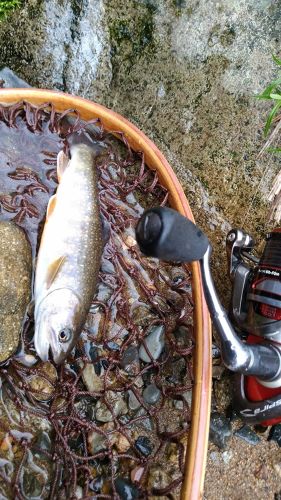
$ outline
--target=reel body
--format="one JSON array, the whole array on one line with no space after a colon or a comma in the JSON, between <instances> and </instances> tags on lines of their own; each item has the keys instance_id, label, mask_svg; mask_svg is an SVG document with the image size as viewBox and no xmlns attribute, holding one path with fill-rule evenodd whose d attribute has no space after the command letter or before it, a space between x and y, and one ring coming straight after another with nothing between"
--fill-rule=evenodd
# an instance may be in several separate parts
<instances>
[{"instance_id":1,"label":"reel body","mask_svg":"<svg viewBox=\"0 0 281 500\"><path fill-rule=\"evenodd\" d=\"M227 237L227 246L229 274L233 284L231 308L229 314L240 335L248 334L245 342L252 344L261 344L265 342L281 345L281 229L275 229L266 236L266 242L262 256L258 260L252 253L255 244L250 237L241 231L237 230L230 231ZM258 377L235 374L234 403L241 417L249 423L261 423L265 425L271 425L281 422L281 387L280 380L272 381L261 381Z\"/></svg>"}]
</instances>

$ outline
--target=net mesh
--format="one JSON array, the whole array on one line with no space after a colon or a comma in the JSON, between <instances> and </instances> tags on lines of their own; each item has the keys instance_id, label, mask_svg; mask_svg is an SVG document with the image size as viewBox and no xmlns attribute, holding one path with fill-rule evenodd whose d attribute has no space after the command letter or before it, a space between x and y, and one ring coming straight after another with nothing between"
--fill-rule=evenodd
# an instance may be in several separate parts
<instances>
[{"instance_id":1,"label":"net mesh","mask_svg":"<svg viewBox=\"0 0 281 500\"><path fill-rule=\"evenodd\" d=\"M122 132L107 133L99 119L84 123L74 109L58 114L49 102L39 107L23 102L8 107L0 106L1 131L15 131L21 135L16 152L10 153L9 162L0 166L7 179L17 183L16 189L7 184L0 197L1 219L13 220L24 228L30 240L35 255L47 201L56 188L56 154L62 147L68 152L68 138L83 129L94 142L100 141L105 150L98 161L100 209L110 228L110 236L104 248L98 286L86 323L76 347L64 364L58 367L53 362L42 363L36 355L33 345L33 315L30 307L23 326L21 355L16 354L0 368L1 381L0 404L1 413L0 450L0 493L7 498L147 498L151 496L177 496L183 479L185 445L190 419L193 339L192 330L193 308L190 271L186 266L166 264L141 255L135 241L134 228L143 210L149 206L164 205L168 202L168 192L160 183L156 172L146 168L143 152L133 152ZM41 142L40 155L32 154L34 143Z\"/></svg>"}]
</instances>

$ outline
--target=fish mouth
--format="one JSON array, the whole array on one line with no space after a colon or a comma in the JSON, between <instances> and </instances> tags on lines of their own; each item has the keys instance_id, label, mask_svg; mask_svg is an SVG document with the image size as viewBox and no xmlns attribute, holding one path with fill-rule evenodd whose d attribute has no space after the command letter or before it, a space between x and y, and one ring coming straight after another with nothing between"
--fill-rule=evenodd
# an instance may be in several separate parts
<instances>
[{"instance_id":1,"label":"fish mouth","mask_svg":"<svg viewBox=\"0 0 281 500\"><path fill-rule=\"evenodd\" d=\"M47 327L43 322L39 322L39 325L35 327L34 344L36 352L42 361L46 362L50 360L54 361L55 364L60 364L66 359L67 353L62 350L58 340L57 336L54 331Z\"/></svg>"}]
</instances>

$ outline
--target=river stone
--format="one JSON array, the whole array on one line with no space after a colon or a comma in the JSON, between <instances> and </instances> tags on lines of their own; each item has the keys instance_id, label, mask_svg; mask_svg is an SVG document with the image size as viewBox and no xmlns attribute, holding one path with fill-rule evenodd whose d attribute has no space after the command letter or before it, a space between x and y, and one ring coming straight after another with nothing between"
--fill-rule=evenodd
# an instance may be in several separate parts
<instances>
[{"instance_id":1,"label":"river stone","mask_svg":"<svg viewBox=\"0 0 281 500\"><path fill-rule=\"evenodd\" d=\"M132 390L129 390L128 393L128 404L130 409L133 410L133 411L139 409L141 405L140 401L139 401Z\"/></svg>"},{"instance_id":2,"label":"river stone","mask_svg":"<svg viewBox=\"0 0 281 500\"><path fill-rule=\"evenodd\" d=\"M99 452L107 449L109 445L107 438L103 435L95 431L92 431L88 436L88 444L90 453L93 455Z\"/></svg>"},{"instance_id":3,"label":"river stone","mask_svg":"<svg viewBox=\"0 0 281 500\"><path fill-rule=\"evenodd\" d=\"M118 452L122 454L127 452L131 446L131 445L127 437L120 432L115 432L117 433L113 433L111 441L114 445Z\"/></svg>"},{"instance_id":4,"label":"river stone","mask_svg":"<svg viewBox=\"0 0 281 500\"><path fill-rule=\"evenodd\" d=\"M155 465L155 466L150 467L149 471L148 482L148 486L151 490L153 488L158 489L162 489L167 487L171 481L171 480L167 473L160 467Z\"/></svg>"},{"instance_id":5,"label":"river stone","mask_svg":"<svg viewBox=\"0 0 281 500\"><path fill-rule=\"evenodd\" d=\"M270 430L268 439L269 441L273 440L274 441L281 447L281 424L277 424L273 426L272 426Z\"/></svg>"},{"instance_id":6,"label":"river stone","mask_svg":"<svg viewBox=\"0 0 281 500\"><path fill-rule=\"evenodd\" d=\"M41 497L42 491L44 486L44 482L42 480L42 476L34 474L34 471L26 469L24 470L23 479L23 489L26 496L26 498L37 498Z\"/></svg>"},{"instance_id":7,"label":"river stone","mask_svg":"<svg viewBox=\"0 0 281 500\"><path fill-rule=\"evenodd\" d=\"M145 344L153 359L156 360L160 357L164 347L164 325L158 325L152 328L148 336L144 339L143 344ZM141 345L139 352L139 356L141 360L147 363L152 361L150 357L146 351L144 345Z\"/></svg>"},{"instance_id":8,"label":"river stone","mask_svg":"<svg viewBox=\"0 0 281 500\"><path fill-rule=\"evenodd\" d=\"M113 420L113 416L112 413L107 407L104 403L102 403L99 401L96 406L95 416L98 421L103 422L110 422Z\"/></svg>"},{"instance_id":9,"label":"river stone","mask_svg":"<svg viewBox=\"0 0 281 500\"><path fill-rule=\"evenodd\" d=\"M254 445L258 444L261 440L259 436L247 425L244 425L244 426L237 430L234 434L236 436L250 444Z\"/></svg>"},{"instance_id":10,"label":"river stone","mask_svg":"<svg viewBox=\"0 0 281 500\"><path fill-rule=\"evenodd\" d=\"M4 361L12 355L18 347L20 336L21 328L27 306L30 300L32 261L31 248L23 230L14 224L9 222L0 222L0 326L0 362Z\"/></svg>"},{"instance_id":11,"label":"river stone","mask_svg":"<svg viewBox=\"0 0 281 500\"><path fill-rule=\"evenodd\" d=\"M12 53L19 50L19 44L21 39L21 63L28 71L23 71L19 68L19 74L32 85L37 87L52 88L59 90L66 90L66 85L73 94L88 95L89 91L98 97L100 84L104 90L105 81L109 84L112 76L110 53L109 32L105 22L103 0L76 1L68 0L31 0L19 11L20 21L16 19L18 12L13 13L17 22L12 22L13 14L9 16L9 22L11 26L10 36L15 42L8 57L9 61L5 61L1 58L2 65L5 64L18 72L11 60L14 59ZM24 25L25 38L21 37ZM6 28L4 22L1 31Z\"/></svg>"},{"instance_id":12,"label":"river stone","mask_svg":"<svg viewBox=\"0 0 281 500\"><path fill-rule=\"evenodd\" d=\"M114 416L117 417L117 416L126 414L128 411L128 407L121 394L112 391L108 391L106 395L107 400L112 407L113 414L104 402L98 401L96 407L96 411L95 415L97 420L101 422L111 422Z\"/></svg>"},{"instance_id":13,"label":"river stone","mask_svg":"<svg viewBox=\"0 0 281 500\"><path fill-rule=\"evenodd\" d=\"M140 417L147 417L137 421L136 424L137 426L144 429L148 431L152 431L154 428L154 423L152 419L153 418L150 418L146 411L142 406L137 412L135 415L135 418Z\"/></svg>"},{"instance_id":14,"label":"river stone","mask_svg":"<svg viewBox=\"0 0 281 500\"><path fill-rule=\"evenodd\" d=\"M140 453L146 457L150 455L152 453L153 449L153 447L148 437L146 436L139 436L134 443L136 448Z\"/></svg>"},{"instance_id":15,"label":"river stone","mask_svg":"<svg viewBox=\"0 0 281 500\"><path fill-rule=\"evenodd\" d=\"M138 489L129 481L125 479L121 478L117 478L115 481L115 487L120 499L125 500L133 500L138 499L140 495Z\"/></svg>"},{"instance_id":16,"label":"river stone","mask_svg":"<svg viewBox=\"0 0 281 500\"><path fill-rule=\"evenodd\" d=\"M98 392L103 390L104 386L104 380L102 376L96 374L96 371L94 365L87 362L82 372L82 377L85 384L89 392Z\"/></svg>"},{"instance_id":17,"label":"river stone","mask_svg":"<svg viewBox=\"0 0 281 500\"><path fill-rule=\"evenodd\" d=\"M4 80L4 87L7 88L21 88L30 87L30 85L26 82L20 78L11 70L7 67L4 67L4 68L0 70L0 80Z\"/></svg>"},{"instance_id":18,"label":"river stone","mask_svg":"<svg viewBox=\"0 0 281 500\"><path fill-rule=\"evenodd\" d=\"M131 345L126 349L122 355L121 360L121 364L122 368L127 369L131 364L136 362L137 360L138 362L138 350L137 346Z\"/></svg>"},{"instance_id":19,"label":"river stone","mask_svg":"<svg viewBox=\"0 0 281 500\"><path fill-rule=\"evenodd\" d=\"M155 404L159 401L161 394L161 392L155 384L150 384L144 389L143 393L143 397L145 402L151 405Z\"/></svg>"},{"instance_id":20,"label":"river stone","mask_svg":"<svg viewBox=\"0 0 281 500\"><path fill-rule=\"evenodd\" d=\"M130 475L132 482L136 482L136 483L140 482L141 479L143 475L145 469L143 468L145 467L138 466L131 470Z\"/></svg>"},{"instance_id":21,"label":"river stone","mask_svg":"<svg viewBox=\"0 0 281 500\"><path fill-rule=\"evenodd\" d=\"M52 363L48 361L49 362L41 362L37 364L38 373L30 375L27 379L29 388L33 398L39 401L49 401L52 397L55 390L55 386L57 378L57 373L56 369Z\"/></svg>"},{"instance_id":22,"label":"river stone","mask_svg":"<svg viewBox=\"0 0 281 500\"><path fill-rule=\"evenodd\" d=\"M102 476L98 476L90 482L89 485L90 490L96 493L99 493L101 490L103 484L104 478Z\"/></svg>"},{"instance_id":23,"label":"river stone","mask_svg":"<svg viewBox=\"0 0 281 500\"><path fill-rule=\"evenodd\" d=\"M174 400L174 407L179 410L183 410L184 406L184 405L183 401L179 400Z\"/></svg>"},{"instance_id":24,"label":"river stone","mask_svg":"<svg viewBox=\"0 0 281 500\"><path fill-rule=\"evenodd\" d=\"M35 447L39 449L38 452L42 457L46 457L47 456L43 454L45 453L40 453L40 451L43 451L50 452L51 450L52 445L51 440L47 432L43 431L39 431L38 435L37 435L35 443Z\"/></svg>"},{"instance_id":25,"label":"river stone","mask_svg":"<svg viewBox=\"0 0 281 500\"><path fill-rule=\"evenodd\" d=\"M190 409L192 405L192 391L190 390L191 391L187 391L182 394L183 399L184 399Z\"/></svg>"},{"instance_id":26,"label":"river stone","mask_svg":"<svg viewBox=\"0 0 281 500\"><path fill-rule=\"evenodd\" d=\"M224 415L214 411L211 415L210 424L210 432L209 437L212 442L220 448L222 449L226 447L227 442L231 436L231 426L229 421Z\"/></svg>"}]
</instances>

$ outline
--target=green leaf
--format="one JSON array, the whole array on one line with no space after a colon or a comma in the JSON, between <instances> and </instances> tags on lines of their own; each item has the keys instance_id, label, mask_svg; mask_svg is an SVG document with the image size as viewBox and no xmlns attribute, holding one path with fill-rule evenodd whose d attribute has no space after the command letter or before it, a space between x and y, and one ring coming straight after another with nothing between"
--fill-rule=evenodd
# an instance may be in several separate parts
<instances>
[{"instance_id":1,"label":"green leaf","mask_svg":"<svg viewBox=\"0 0 281 500\"><path fill-rule=\"evenodd\" d=\"M272 123L273 119L281 106L281 101L277 101L276 103L269 114L265 125L264 131L264 135L267 136L268 133Z\"/></svg>"},{"instance_id":2,"label":"green leaf","mask_svg":"<svg viewBox=\"0 0 281 500\"><path fill-rule=\"evenodd\" d=\"M270 94L270 98L276 100L281 100L281 94Z\"/></svg>"},{"instance_id":3,"label":"green leaf","mask_svg":"<svg viewBox=\"0 0 281 500\"><path fill-rule=\"evenodd\" d=\"M281 147L273 148L275 147L271 147L267 148L267 151L272 153L281 154Z\"/></svg>"},{"instance_id":4,"label":"green leaf","mask_svg":"<svg viewBox=\"0 0 281 500\"><path fill-rule=\"evenodd\" d=\"M272 53L272 57L274 61L277 65L281 66L281 60L278 58L273 54Z\"/></svg>"},{"instance_id":5,"label":"green leaf","mask_svg":"<svg viewBox=\"0 0 281 500\"><path fill-rule=\"evenodd\" d=\"M266 88L262 93L256 96L256 98L261 99L271 99L270 94L272 94L272 91L276 90L276 89L280 84L281 86L281 76L276 80L275 80L269 85Z\"/></svg>"}]
</instances>

